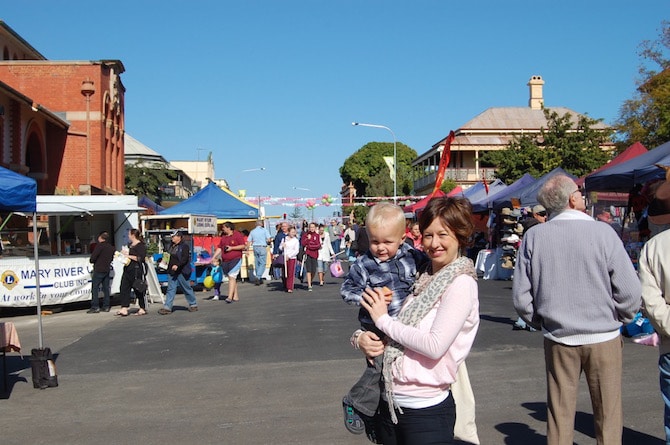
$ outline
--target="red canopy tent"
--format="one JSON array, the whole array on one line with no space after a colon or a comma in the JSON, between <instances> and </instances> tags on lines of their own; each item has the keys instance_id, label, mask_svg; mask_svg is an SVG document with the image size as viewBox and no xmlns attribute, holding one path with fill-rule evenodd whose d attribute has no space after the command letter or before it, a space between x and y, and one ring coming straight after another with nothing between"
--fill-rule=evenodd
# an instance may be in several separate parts
<instances>
[{"instance_id":1,"label":"red canopy tent","mask_svg":"<svg viewBox=\"0 0 670 445\"><path fill-rule=\"evenodd\" d=\"M609 163L605 164L587 175L583 177L579 178L575 181L579 187L583 187L586 177L610 168L634 158L649 151L640 142L636 142L614 158ZM615 201L628 202L628 193L598 192L596 194L598 201Z\"/></svg>"},{"instance_id":2,"label":"red canopy tent","mask_svg":"<svg viewBox=\"0 0 670 445\"><path fill-rule=\"evenodd\" d=\"M452 197L456 196L463 193L463 190L461 186L457 186L453 189L448 193L447 192L447 196Z\"/></svg>"},{"instance_id":3,"label":"red canopy tent","mask_svg":"<svg viewBox=\"0 0 670 445\"><path fill-rule=\"evenodd\" d=\"M614 158L609 163L605 164L587 175L576 180L577 185L581 187L584 185L585 179L586 177L599 172L610 168L627 161L647 152L648 151L640 142L636 142Z\"/></svg>"},{"instance_id":4,"label":"red canopy tent","mask_svg":"<svg viewBox=\"0 0 670 445\"><path fill-rule=\"evenodd\" d=\"M445 195L445 193L438 189L434 194L430 194L425 197L419 201L413 204L404 207L404 212L412 212L414 213L423 210L426 206L429 200L434 197L440 197Z\"/></svg>"}]
</instances>

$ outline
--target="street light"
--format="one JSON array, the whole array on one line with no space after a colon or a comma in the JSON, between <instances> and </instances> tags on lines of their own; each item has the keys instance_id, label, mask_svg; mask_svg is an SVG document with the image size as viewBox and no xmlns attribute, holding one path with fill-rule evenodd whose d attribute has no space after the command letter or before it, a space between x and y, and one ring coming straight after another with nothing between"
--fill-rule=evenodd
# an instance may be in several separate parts
<instances>
[{"instance_id":1,"label":"street light","mask_svg":"<svg viewBox=\"0 0 670 445\"><path fill-rule=\"evenodd\" d=\"M259 220L264 219L264 217L261 205L261 195L259 190L258 197L258 218ZM264 171L267 169L264 167L260 167L258 168L254 168L246 169L242 170L243 173L260 171Z\"/></svg>"},{"instance_id":2,"label":"street light","mask_svg":"<svg viewBox=\"0 0 670 445\"><path fill-rule=\"evenodd\" d=\"M389 127L381 125L375 124L352 122L352 126L362 126L366 127L379 128L387 130L392 134L394 147L393 160L393 183L394 187L393 196L393 200L394 204L397 203L397 155L396 138L394 133Z\"/></svg>"},{"instance_id":3,"label":"street light","mask_svg":"<svg viewBox=\"0 0 670 445\"><path fill-rule=\"evenodd\" d=\"M90 187L91 184L90 173L91 170L90 165L90 104L91 96L95 93L95 89L94 82L88 78L82 82L81 87L81 93L86 99L86 162L87 180L87 184L89 188L89 194L91 194Z\"/></svg>"}]
</instances>

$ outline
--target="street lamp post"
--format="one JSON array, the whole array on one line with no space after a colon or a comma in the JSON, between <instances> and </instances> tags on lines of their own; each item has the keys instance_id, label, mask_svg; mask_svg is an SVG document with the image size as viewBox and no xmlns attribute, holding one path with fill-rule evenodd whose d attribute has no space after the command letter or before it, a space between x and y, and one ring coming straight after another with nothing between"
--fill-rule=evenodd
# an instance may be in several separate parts
<instances>
[{"instance_id":1,"label":"street lamp post","mask_svg":"<svg viewBox=\"0 0 670 445\"><path fill-rule=\"evenodd\" d=\"M261 206L261 195L259 190L258 197L258 219L264 219L264 217ZM260 171L264 171L267 169L264 167L258 167L260 168L255 168L245 169L241 171L244 173Z\"/></svg>"},{"instance_id":2,"label":"street lamp post","mask_svg":"<svg viewBox=\"0 0 670 445\"><path fill-rule=\"evenodd\" d=\"M394 147L393 158L393 183L394 187L393 196L393 200L394 204L397 203L397 155L396 138L394 133L389 127L381 125L365 123L353 122L352 125L355 126L362 126L366 127L379 128L387 130L392 134Z\"/></svg>"},{"instance_id":3,"label":"street lamp post","mask_svg":"<svg viewBox=\"0 0 670 445\"><path fill-rule=\"evenodd\" d=\"M90 175L91 168L90 167L90 100L91 96L95 93L95 89L94 82L87 78L87 80L82 81L81 90L81 94L85 96L86 100L86 166L87 184L89 188L89 195L90 193L90 186L91 182Z\"/></svg>"}]
</instances>

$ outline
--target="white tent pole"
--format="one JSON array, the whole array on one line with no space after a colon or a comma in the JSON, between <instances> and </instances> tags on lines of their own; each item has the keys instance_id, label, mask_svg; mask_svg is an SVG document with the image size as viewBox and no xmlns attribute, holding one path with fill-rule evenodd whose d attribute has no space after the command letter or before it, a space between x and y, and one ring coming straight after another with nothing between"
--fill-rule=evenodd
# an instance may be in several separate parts
<instances>
[{"instance_id":1,"label":"white tent pole","mask_svg":"<svg viewBox=\"0 0 670 445\"><path fill-rule=\"evenodd\" d=\"M33 240L34 250L35 272L35 286L37 305L38 329L38 345L39 349L43 349L43 339L42 322L41 301L40 278L39 260L38 251L38 244L39 242L37 228L37 213L33 212Z\"/></svg>"}]
</instances>

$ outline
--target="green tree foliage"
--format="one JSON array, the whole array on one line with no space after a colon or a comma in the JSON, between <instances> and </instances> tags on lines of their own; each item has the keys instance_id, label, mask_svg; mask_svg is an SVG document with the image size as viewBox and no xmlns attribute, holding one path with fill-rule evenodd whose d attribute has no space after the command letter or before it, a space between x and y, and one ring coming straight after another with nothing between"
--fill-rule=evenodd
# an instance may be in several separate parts
<instances>
[{"instance_id":1,"label":"green tree foliage","mask_svg":"<svg viewBox=\"0 0 670 445\"><path fill-rule=\"evenodd\" d=\"M446 194L447 194L451 191L457 187L457 183L452 179L448 178L445 178L442 183L440 187L440 190Z\"/></svg>"},{"instance_id":2,"label":"green tree foliage","mask_svg":"<svg viewBox=\"0 0 670 445\"><path fill-rule=\"evenodd\" d=\"M345 184L353 183L357 192L357 196L393 196L393 184L388 167L383 158L387 156L393 157L393 143L383 142L370 142L346 159L340 170L340 176ZM413 186L413 178L411 174L411 163L417 156L417 152L399 141L396 145L397 167L397 192L399 196L411 194Z\"/></svg>"},{"instance_id":3,"label":"green tree foliage","mask_svg":"<svg viewBox=\"0 0 670 445\"><path fill-rule=\"evenodd\" d=\"M579 177L591 172L609 160L610 154L602 150L601 146L610 140L612 131L593 128L602 120L595 120L580 114L576 120L568 113L562 116L550 109L543 109L547 122L547 128L542 128L539 134L516 137L504 150L487 152L480 158L483 165L497 168L496 176L509 184L520 178L523 174L528 173L537 178L547 173L557 167L561 167L568 172Z\"/></svg>"},{"instance_id":4,"label":"green tree foliage","mask_svg":"<svg viewBox=\"0 0 670 445\"><path fill-rule=\"evenodd\" d=\"M364 222L369 212L370 208L369 206L355 206L354 208L353 206L354 221L358 223ZM350 206L347 211L347 215L350 215L351 210Z\"/></svg>"},{"instance_id":5,"label":"green tree foliage","mask_svg":"<svg viewBox=\"0 0 670 445\"><path fill-rule=\"evenodd\" d=\"M296 205L288 216L293 220L296 221L301 220L303 217L303 210L301 206Z\"/></svg>"},{"instance_id":6,"label":"green tree foliage","mask_svg":"<svg viewBox=\"0 0 670 445\"><path fill-rule=\"evenodd\" d=\"M138 196L146 196L154 201L160 205L164 196L161 188L176 179L173 173L162 164L158 163L148 166L138 164L125 165L125 193Z\"/></svg>"},{"instance_id":7,"label":"green tree foliage","mask_svg":"<svg viewBox=\"0 0 670 445\"><path fill-rule=\"evenodd\" d=\"M644 60L639 70L640 77L637 82L639 86L636 95L631 99L625 101L620 110L620 115L616 123L619 139L623 148L629 146L638 141L648 148L652 149L670 140L670 62L668 54L670 50L670 21L663 21L658 40L652 41L643 41L640 46L639 56Z\"/></svg>"}]
</instances>

